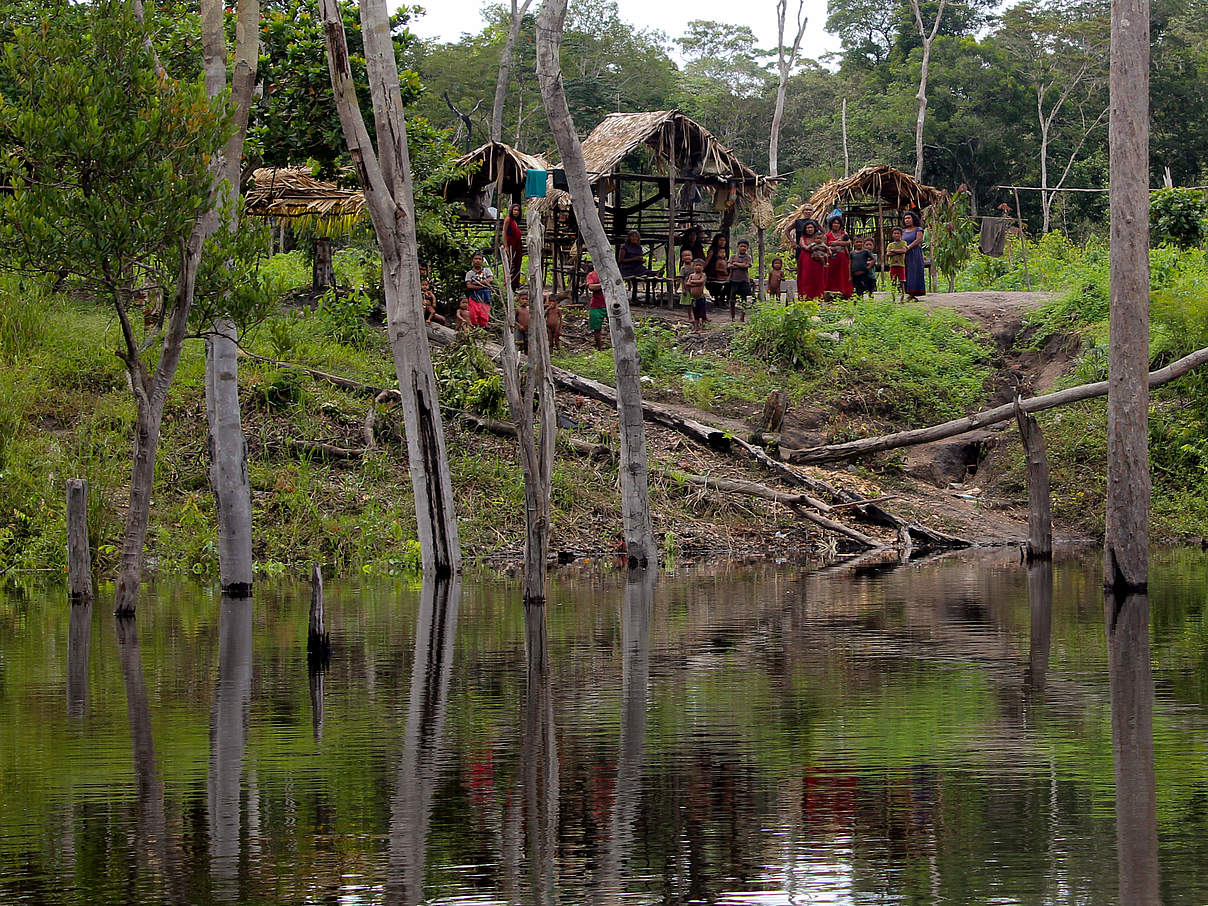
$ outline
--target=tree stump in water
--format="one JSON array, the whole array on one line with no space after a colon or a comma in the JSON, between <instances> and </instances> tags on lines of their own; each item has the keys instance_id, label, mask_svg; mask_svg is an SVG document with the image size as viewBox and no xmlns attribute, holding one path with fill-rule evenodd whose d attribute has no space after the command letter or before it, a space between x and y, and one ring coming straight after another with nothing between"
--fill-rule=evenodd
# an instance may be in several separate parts
<instances>
[{"instance_id":1,"label":"tree stump in water","mask_svg":"<svg viewBox=\"0 0 1208 906\"><path fill-rule=\"evenodd\" d=\"M87 481L80 479L68 479L66 490L66 513L69 595L73 604L90 604L93 599L93 591L87 523Z\"/></svg>"},{"instance_id":2,"label":"tree stump in water","mask_svg":"<svg viewBox=\"0 0 1208 906\"><path fill-rule=\"evenodd\" d=\"M1051 519L1050 474L1042 431L1035 417L1027 414L1022 409L1021 400L1016 397L1016 416L1026 460L1026 476L1029 498L1029 533L1026 551L1026 561L1050 560L1052 556L1052 530Z\"/></svg>"},{"instance_id":3,"label":"tree stump in water","mask_svg":"<svg viewBox=\"0 0 1208 906\"><path fill-rule=\"evenodd\" d=\"M325 668L330 656L330 647L329 636L325 629L323 582L321 568L315 564L312 573L312 591L309 618L307 648L309 664L312 670Z\"/></svg>"}]
</instances>

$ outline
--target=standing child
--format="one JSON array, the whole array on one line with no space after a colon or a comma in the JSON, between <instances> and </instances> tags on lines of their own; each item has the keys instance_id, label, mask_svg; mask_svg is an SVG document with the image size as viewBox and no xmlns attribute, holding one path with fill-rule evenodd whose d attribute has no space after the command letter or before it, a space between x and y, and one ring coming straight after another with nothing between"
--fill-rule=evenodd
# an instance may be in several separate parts
<instances>
[{"instance_id":1,"label":"standing child","mask_svg":"<svg viewBox=\"0 0 1208 906\"><path fill-rule=\"evenodd\" d=\"M455 329L459 331L465 331L469 330L473 327L469 307L471 300L467 298L463 298L460 303L456 314Z\"/></svg>"},{"instance_id":2,"label":"standing child","mask_svg":"<svg viewBox=\"0 0 1208 906\"><path fill-rule=\"evenodd\" d=\"M750 254L749 242L740 239L736 252L729 261L729 268L727 292L730 307L731 321L735 320L736 313L741 313L741 320L745 322L745 305L752 293L749 270L755 264ZM742 298L744 305L744 309L737 309L737 298Z\"/></svg>"},{"instance_id":3,"label":"standing child","mask_svg":"<svg viewBox=\"0 0 1208 906\"><path fill-rule=\"evenodd\" d=\"M597 272L594 268L587 276L586 281L587 288L591 294L588 308L589 328L592 333L596 350L603 350L603 326L607 318L606 302L602 290L602 282Z\"/></svg>"},{"instance_id":4,"label":"standing child","mask_svg":"<svg viewBox=\"0 0 1208 906\"><path fill-rule=\"evenodd\" d=\"M875 254L872 239L855 239L855 249L851 254L851 275L854 292L859 298L867 293L871 300L875 292L876 286L875 275Z\"/></svg>"},{"instance_id":5,"label":"standing child","mask_svg":"<svg viewBox=\"0 0 1208 906\"><path fill-rule=\"evenodd\" d=\"M907 244L903 239L903 233L901 227L894 227L891 232L891 241L886 248L886 255L889 268L889 274L892 294L894 299L904 298L906 273L905 260L907 249Z\"/></svg>"},{"instance_id":6,"label":"standing child","mask_svg":"<svg viewBox=\"0 0 1208 906\"><path fill-rule=\"evenodd\" d=\"M707 305L705 297L706 282L705 263L703 259L697 258L693 263L693 270L687 278L685 283L692 301L692 315L694 332L702 332L707 318Z\"/></svg>"},{"instance_id":7,"label":"standing child","mask_svg":"<svg viewBox=\"0 0 1208 906\"><path fill-rule=\"evenodd\" d=\"M782 291L784 276L783 263L780 257L774 257L771 263L771 268L767 277L767 290L769 297L779 301Z\"/></svg>"},{"instance_id":8,"label":"standing child","mask_svg":"<svg viewBox=\"0 0 1208 906\"><path fill-rule=\"evenodd\" d=\"M690 248L683 248L680 254L680 261L678 273L678 280L680 296L680 304L691 306L691 300L686 283L687 278L693 271L694 254Z\"/></svg>"},{"instance_id":9,"label":"standing child","mask_svg":"<svg viewBox=\"0 0 1208 906\"><path fill-rule=\"evenodd\" d=\"M472 267L465 277L467 296L470 302L469 309L470 323L475 326L487 327L494 282L493 271L485 265L482 253L476 251L472 257Z\"/></svg>"}]
</instances>

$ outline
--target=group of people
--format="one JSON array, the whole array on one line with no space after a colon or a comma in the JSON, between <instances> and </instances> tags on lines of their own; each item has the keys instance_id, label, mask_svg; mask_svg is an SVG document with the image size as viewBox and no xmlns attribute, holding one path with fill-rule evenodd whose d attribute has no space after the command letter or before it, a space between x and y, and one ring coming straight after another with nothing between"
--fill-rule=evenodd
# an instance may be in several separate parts
<instances>
[{"instance_id":1,"label":"group of people","mask_svg":"<svg viewBox=\"0 0 1208 906\"><path fill-rule=\"evenodd\" d=\"M708 300L712 299L719 304L728 304L732 320L745 320L745 303L753 297L750 269L755 265L747 240L739 240L734 255L730 254L728 237L722 232L714 236L707 257L704 252L700 231L696 228L688 228L681 242L678 280L681 303L691 305L694 330L701 331L708 320Z\"/></svg>"},{"instance_id":2,"label":"group of people","mask_svg":"<svg viewBox=\"0 0 1208 906\"><path fill-rule=\"evenodd\" d=\"M813 215L812 208L807 204L800 215L785 231L796 252L797 268L797 293L800 298L819 300L831 294L847 298L875 292L878 265L873 237L853 237L846 231L842 214L836 211L828 220L826 233ZM902 226L893 228L890 241L885 250L891 283L895 292L913 298L925 294L925 273L922 244L924 232L918 217L913 211L904 213ZM783 265L777 260L772 263L777 288L783 278ZM771 291L774 277L769 275L769 287Z\"/></svg>"}]
</instances>

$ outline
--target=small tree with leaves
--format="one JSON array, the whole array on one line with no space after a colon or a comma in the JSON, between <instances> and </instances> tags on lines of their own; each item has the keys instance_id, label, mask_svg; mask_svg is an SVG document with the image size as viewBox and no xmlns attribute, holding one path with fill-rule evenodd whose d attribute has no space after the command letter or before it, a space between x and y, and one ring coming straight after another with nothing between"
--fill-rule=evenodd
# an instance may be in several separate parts
<instances>
[{"instance_id":1,"label":"small tree with leaves","mask_svg":"<svg viewBox=\"0 0 1208 906\"><path fill-rule=\"evenodd\" d=\"M949 282L949 292L955 291L955 276L971 256L972 245L975 233L975 226L968 213L970 196L962 187L953 195L944 193L938 201L926 211L926 226L936 266Z\"/></svg>"},{"instance_id":2,"label":"small tree with leaves","mask_svg":"<svg viewBox=\"0 0 1208 906\"><path fill-rule=\"evenodd\" d=\"M0 258L8 268L67 274L113 310L120 329L117 355L125 365L136 406L132 474L115 602L118 612L133 612L142 569L157 446L164 409L186 337L196 277L197 252L205 237L204 222L212 210L216 178L210 166L213 149L221 148L229 132L224 100L208 98L202 79L177 80L159 70L143 27L125 3L104 0L81 9L63 1L45 9L35 25L18 28L4 50L2 65L11 88L0 101L0 186ZM147 298L163 300L145 307L136 301L138 287L155 287Z\"/></svg>"}]
</instances>

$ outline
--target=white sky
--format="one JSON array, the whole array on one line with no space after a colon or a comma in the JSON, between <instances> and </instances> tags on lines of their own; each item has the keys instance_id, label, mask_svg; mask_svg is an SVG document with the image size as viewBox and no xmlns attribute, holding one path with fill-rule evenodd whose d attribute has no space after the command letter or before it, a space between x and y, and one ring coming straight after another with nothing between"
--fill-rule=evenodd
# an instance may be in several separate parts
<instances>
[{"instance_id":1,"label":"white sky","mask_svg":"<svg viewBox=\"0 0 1208 906\"><path fill-rule=\"evenodd\" d=\"M757 0L753 3L742 0L616 0L622 20L639 27L663 31L670 40L683 33L686 23L694 18L751 26L762 48L775 48L777 33L775 0ZM418 35L428 39L455 41L464 33L476 33L485 25L480 11L489 4L476 0L419 0L426 13L412 20L410 27ZM826 0L805 0L805 10L809 21L802 46L802 57L814 58L839 49L838 38L823 31L826 18ZM796 4L790 0L789 17L794 16ZM534 0L533 8L539 7L540 0Z\"/></svg>"}]
</instances>

